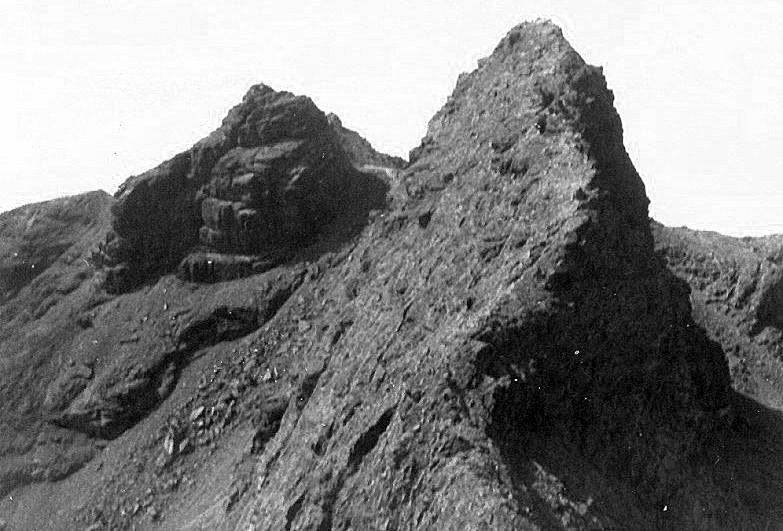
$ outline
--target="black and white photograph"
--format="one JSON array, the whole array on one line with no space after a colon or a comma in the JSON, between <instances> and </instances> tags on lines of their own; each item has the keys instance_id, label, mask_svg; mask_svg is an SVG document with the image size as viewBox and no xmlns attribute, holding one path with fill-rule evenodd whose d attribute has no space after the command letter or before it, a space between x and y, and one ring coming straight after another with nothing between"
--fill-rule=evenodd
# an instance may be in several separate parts
<instances>
[{"instance_id":1,"label":"black and white photograph","mask_svg":"<svg viewBox=\"0 0 783 531\"><path fill-rule=\"evenodd\" d=\"M0 531L252 531L535 531L783 531L783 3L774 1L442 0L402 1L0 0Z\"/></svg>"}]
</instances>

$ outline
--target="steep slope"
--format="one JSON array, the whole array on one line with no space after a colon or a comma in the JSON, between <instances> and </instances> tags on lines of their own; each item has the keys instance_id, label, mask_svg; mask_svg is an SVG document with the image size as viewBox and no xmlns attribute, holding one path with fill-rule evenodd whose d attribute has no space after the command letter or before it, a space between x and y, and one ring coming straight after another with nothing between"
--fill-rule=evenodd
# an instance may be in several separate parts
<instances>
[{"instance_id":1,"label":"steep slope","mask_svg":"<svg viewBox=\"0 0 783 531\"><path fill-rule=\"evenodd\" d=\"M691 286L691 300L696 321L705 328L713 339L721 344L726 354L735 389L776 410L783 410L783 236L755 238L733 238L710 232L702 232L681 228L668 228L654 222L653 227L657 249L665 258L671 270Z\"/></svg>"},{"instance_id":2,"label":"steep slope","mask_svg":"<svg viewBox=\"0 0 783 531\"><path fill-rule=\"evenodd\" d=\"M48 352L50 367L30 395L72 466L59 482L17 481L0 501L0 512L10 528L105 529L663 529L765 528L783 521L783 426L779 416L733 394L723 352L692 319L687 287L655 252L644 187L623 147L621 124L600 69L586 65L553 24L541 22L516 26L473 73L464 75L402 170L303 98L257 85L211 136L152 171L130 179L118 192L109 232L91 258L100 269L86 280L83 299L67 298L84 330ZM35 460L28 447L21 458Z\"/></svg>"}]
</instances>

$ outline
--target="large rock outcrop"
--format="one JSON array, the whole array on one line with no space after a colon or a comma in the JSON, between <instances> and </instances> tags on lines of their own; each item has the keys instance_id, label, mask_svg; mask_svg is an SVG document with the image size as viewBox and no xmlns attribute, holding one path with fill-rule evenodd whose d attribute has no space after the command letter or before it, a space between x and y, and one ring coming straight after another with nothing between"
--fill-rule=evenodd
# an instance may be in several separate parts
<instances>
[{"instance_id":1,"label":"large rock outcrop","mask_svg":"<svg viewBox=\"0 0 783 531\"><path fill-rule=\"evenodd\" d=\"M687 283L672 273L654 246L644 187L623 146L621 124L600 69L585 64L554 25L542 22L516 26L474 72L463 75L404 169L315 108L308 99L255 87L218 130L186 153L123 185L113 211L112 232L93 259L102 266L66 304L80 328L44 356L47 368L33 395L48 430L41 441L57 441L72 465L57 483L11 484L13 499L0 498L0 512L18 528L305 529L668 529L763 528L783 521L778 499L783 491L783 425L778 415L734 395L722 348L693 319ZM64 299L46 314L65 323ZM36 441L14 454L28 460ZM103 274L115 293L101 291Z\"/></svg>"},{"instance_id":2,"label":"large rock outcrop","mask_svg":"<svg viewBox=\"0 0 783 531\"><path fill-rule=\"evenodd\" d=\"M242 103L231 110L220 128L186 152L141 175L128 179L118 191L112 224L113 231L102 248L101 263L109 267L108 288L117 291L126 291L159 274L169 272L191 251L213 251L225 256L207 257L202 253L188 260L180 269L183 276L193 280L226 279L266 269L290 251L291 247L314 235L327 220L353 207L348 200L363 180L342 149L325 115L307 98L273 90L263 84L249 89Z\"/></svg>"}]
</instances>

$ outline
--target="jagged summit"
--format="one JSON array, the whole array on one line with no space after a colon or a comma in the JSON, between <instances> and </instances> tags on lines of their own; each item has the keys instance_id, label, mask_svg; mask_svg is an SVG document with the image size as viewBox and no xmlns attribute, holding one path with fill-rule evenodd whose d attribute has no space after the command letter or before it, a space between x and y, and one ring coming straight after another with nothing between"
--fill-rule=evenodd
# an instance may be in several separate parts
<instances>
[{"instance_id":1,"label":"jagged summit","mask_svg":"<svg viewBox=\"0 0 783 531\"><path fill-rule=\"evenodd\" d=\"M25 356L10 356L0 380L8 407L0 419L17 437L0 448L4 486L16 500L0 499L0 509L20 528L373 529L672 529L761 528L783 518L777 499L783 488L780 424L775 416L754 411L732 393L724 352L693 319L688 285L670 272L653 246L644 187L622 144L622 126L600 69L587 65L550 22L536 22L516 26L474 72L463 75L406 165L385 157L303 97L254 86L214 133L186 152L125 183L112 210L111 233L92 258L97 270L54 299L41 320L25 319L20 334L36 338L36 387L23 400L13 394L13 381L26 373Z\"/></svg>"}]
</instances>

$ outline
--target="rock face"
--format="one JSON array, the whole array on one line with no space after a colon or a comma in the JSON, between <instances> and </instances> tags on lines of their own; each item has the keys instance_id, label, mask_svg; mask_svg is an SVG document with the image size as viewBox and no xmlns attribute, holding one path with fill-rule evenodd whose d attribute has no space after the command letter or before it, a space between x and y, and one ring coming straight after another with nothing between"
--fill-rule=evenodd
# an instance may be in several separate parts
<instances>
[{"instance_id":1,"label":"rock face","mask_svg":"<svg viewBox=\"0 0 783 531\"><path fill-rule=\"evenodd\" d=\"M682 228L668 228L656 223L653 227L657 249L664 256L673 272L687 282L691 288L691 300L696 321L707 330L712 338L721 344L728 360L735 388L767 406L779 410L783 409L783 237L777 236L758 238L733 238L709 232L700 232Z\"/></svg>"},{"instance_id":2,"label":"rock face","mask_svg":"<svg viewBox=\"0 0 783 531\"><path fill-rule=\"evenodd\" d=\"M6 458L17 474L4 483L14 496L0 499L0 512L16 528L317 529L665 529L765 528L783 521L783 421L733 392L722 346L694 320L686 282L668 270L665 253L656 253L643 184L623 147L621 124L600 69L587 65L550 22L515 27L473 73L462 76L407 166L375 152L364 140L315 108L310 100L255 86L215 133L184 154L124 184L112 209L111 233L92 256L99 270L46 314L68 334L35 328L50 347L39 351L39 378L27 410L46 419L26 429ZM53 470L57 460L37 464L39 444L70 464L57 484L29 482L55 478L29 469ZM775 320L777 298L758 314Z\"/></svg>"},{"instance_id":3,"label":"rock face","mask_svg":"<svg viewBox=\"0 0 783 531\"><path fill-rule=\"evenodd\" d=\"M123 291L132 288L155 274L169 272L192 250L202 248L230 255L260 255L258 262L284 254L294 245L315 234L326 220L351 206L343 203L356 186L359 174L337 143L336 135L324 115L308 98L275 91L262 84L250 89L242 103L230 111L220 128L192 148L144 174L131 178L121 186L113 211L112 232L103 248L103 263L110 266L109 289ZM181 268L182 275L203 281L204 272L192 273L193 262L203 263L196 257ZM232 274L246 274L245 269L218 266L225 274L218 273L216 280L224 280ZM256 259L246 258L252 272Z\"/></svg>"}]
</instances>

